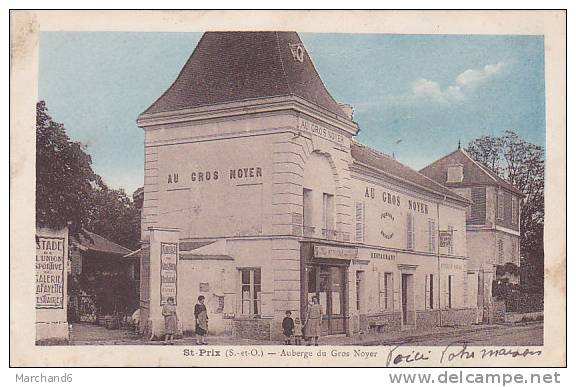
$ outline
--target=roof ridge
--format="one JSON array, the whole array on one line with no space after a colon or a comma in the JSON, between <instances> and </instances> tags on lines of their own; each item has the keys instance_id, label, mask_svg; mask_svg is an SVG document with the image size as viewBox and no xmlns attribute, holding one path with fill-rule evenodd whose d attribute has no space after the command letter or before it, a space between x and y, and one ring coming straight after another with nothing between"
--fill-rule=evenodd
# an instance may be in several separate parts
<instances>
[{"instance_id":1,"label":"roof ridge","mask_svg":"<svg viewBox=\"0 0 576 387\"><path fill-rule=\"evenodd\" d=\"M434 189L425 187L417 182L411 181L395 175L379 168L378 169L383 173L390 176L394 177L410 184L435 193L447 197L451 196L452 199L462 199L462 201L467 201L469 200L460 195L450 190L450 189L421 173L417 170L389 156L366 145L353 141L358 145L368 150L377 155L383 156L404 168L406 168L424 178L431 183L437 188ZM445 190L446 192L441 192Z\"/></svg>"},{"instance_id":2,"label":"roof ridge","mask_svg":"<svg viewBox=\"0 0 576 387\"><path fill-rule=\"evenodd\" d=\"M467 157L494 181L497 182L497 179L488 171L489 169L481 164L481 163L475 160L465 151L462 149L459 150Z\"/></svg>"}]
</instances>

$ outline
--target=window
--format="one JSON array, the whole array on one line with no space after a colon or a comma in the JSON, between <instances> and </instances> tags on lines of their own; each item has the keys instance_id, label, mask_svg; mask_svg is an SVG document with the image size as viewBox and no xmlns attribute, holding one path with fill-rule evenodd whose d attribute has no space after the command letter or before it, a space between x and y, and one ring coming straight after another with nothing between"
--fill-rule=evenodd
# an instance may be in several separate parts
<instances>
[{"instance_id":1,"label":"window","mask_svg":"<svg viewBox=\"0 0 576 387\"><path fill-rule=\"evenodd\" d=\"M518 223L518 216L519 218L518 209L518 198L514 197L512 197L512 217L511 221L512 225L517 225Z\"/></svg>"},{"instance_id":2,"label":"window","mask_svg":"<svg viewBox=\"0 0 576 387\"><path fill-rule=\"evenodd\" d=\"M463 166L461 165L449 165L447 171L447 183L463 182Z\"/></svg>"},{"instance_id":3,"label":"window","mask_svg":"<svg viewBox=\"0 0 576 387\"><path fill-rule=\"evenodd\" d=\"M473 203L470 207L470 217L466 223L480 225L485 223L486 219L486 187L471 187L471 199Z\"/></svg>"},{"instance_id":4,"label":"window","mask_svg":"<svg viewBox=\"0 0 576 387\"><path fill-rule=\"evenodd\" d=\"M498 193L497 206L498 204L497 211L497 216L498 220L503 220L504 218L504 192L501 190L499 190Z\"/></svg>"},{"instance_id":5,"label":"window","mask_svg":"<svg viewBox=\"0 0 576 387\"><path fill-rule=\"evenodd\" d=\"M365 207L364 203L360 202L356 202L355 209L356 207L356 241L361 242L365 241L364 240L364 223L365 225L364 219Z\"/></svg>"},{"instance_id":6,"label":"window","mask_svg":"<svg viewBox=\"0 0 576 387\"><path fill-rule=\"evenodd\" d=\"M251 268L249 269L240 269L241 281L241 314L248 316L257 316L261 314L261 270L258 268Z\"/></svg>"},{"instance_id":7,"label":"window","mask_svg":"<svg viewBox=\"0 0 576 387\"><path fill-rule=\"evenodd\" d=\"M452 295L453 283L453 275L448 275L447 301L447 306L450 310L452 307L452 299L453 293Z\"/></svg>"},{"instance_id":8,"label":"window","mask_svg":"<svg viewBox=\"0 0 576 387\"><path fill-rule=\"evenodd\" d=\"M425 282L425 308L428 309L434 309L434 275L432 274L428 274L430 275L426 275Z\"/></svg>"},{"instance_id":9,"label":"window","mask_svg":"<svg viewBox=\"0 0 576 387\"><path fill-rule=\"evenodd\" d=\"M449 239L448 246L448 254L453 254L454 236L454 231L453 226L449 225L448 226Z\"/></svg>"},{"instance_id":10,"label":"window","mask_svg":"<svg viewBox=\"0 0 576 387\"><path fill-rule=\"evenodd\" d=\"M428 251L431 252L436 252L436 228L435 221L429 219L428 222Z\"/></svg>"},{"instance_id":11,"label":"window","mask_svg":"<svg viewBox=\"0 0 576 387\"><path fill-rule=\"evenodd\" d=\"M313 203L312 194L312 190L305 188L303 190L303 236L313 236L314 232L314 228L312 226L313 222L312 219L313 210L312 201Z\"/></svg>"},{"instance_id":12,"label":"window","mask_svg":"<svg viewBox=\"0 0 576 387\"><path fill-rule=\"evenodd\" d=\"M389 272L384 273L379 273L380 281L380 293L379 302L381 310L391 311L393 308L393 274Z\"/></svg>"},{"instance_id":13,"label":"window","mask_svg":"<svg viewBox=\"0 0 576 387\"><path fill-rule=\"evenodd\" d=\"M334 236L334 195L325 193L323 195L323 229L325 230L324 235L325 238L332 239Z\"/></svg>"},{"instance_id":14,"label":"window","mask_svg":"<svg viewBox=\"0 0 576 387\"><path fill-rule=\"evenodd\" d=\"M514 239L512 242L512 263L516 264L518 266L520 265L519 258L518 244L517 243Z\"/></svg>"},{"instance_id":15,"label":"window","mask_svg":"<svg viewBox=\"0 0 576 387\"><path fill-rule=\"evenodd\" d=\"M407 215L407 249L410 250L414 250L414 223L413 214L409 213Z\"/></svg>"},{"instance_id":16,"label":"window","mask_svg":"<svg viewBox=\"0 0 576 387\"><path fill-rule=\"evenodd\" d=\"M499 239L498 242L498 264L501 265L503 264L504 248L502 239Z\"/></svg>"}]
</instances>

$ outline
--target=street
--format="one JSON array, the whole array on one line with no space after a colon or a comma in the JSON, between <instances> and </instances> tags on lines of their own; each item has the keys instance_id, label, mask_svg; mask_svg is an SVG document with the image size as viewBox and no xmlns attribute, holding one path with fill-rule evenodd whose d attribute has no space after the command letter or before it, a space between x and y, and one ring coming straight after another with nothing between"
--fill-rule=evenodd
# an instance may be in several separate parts
<instances>
[{"instance_id":1,"label":"street","mask_svg":"<svg viewBox=\"0 0 576 387\"><path fill-rule=\"evenodd\" d=\"M320 337L320 345L350 345L373 346L379 345L442 346L457 343L473 346L536 346L543 345L543 322L506 324L496 325L477 325L457 327L441 327L425 330L403 331L389 332L378 334L355 335L351 337L339 336ZM108 330L102 327L88 324L73 324L71 331L70 345L162 345L162 341L148 341L133 333L123 330ZM242 339L229 336L213 336L207 335L208 344L217 345L278 345L282 343L265 340ZM186 336L175 341L175 345L195 345L195 337Z\"/></svg>"}]
</instances>

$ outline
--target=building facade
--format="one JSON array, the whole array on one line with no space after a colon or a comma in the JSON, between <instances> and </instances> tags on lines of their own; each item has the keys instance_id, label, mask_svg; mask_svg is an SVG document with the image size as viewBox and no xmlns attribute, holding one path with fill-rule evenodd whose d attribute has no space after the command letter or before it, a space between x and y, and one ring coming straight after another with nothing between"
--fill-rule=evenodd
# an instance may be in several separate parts
<instances>
[{"instance_id":1,"label":"building facade","mask_svg":"<svg viewBox=\"0 0 576 387\"><path fill-rule=\"evenodd\" d=\"M322 334L352 334L370 329L399 329L476 322L477 277L470 275L466 233L466 213L470 200L392 159L353 140L359 129L353 120L351 106L337 104L323 84L296 32L230 32L205 34L172 86L137 119L145 134L145 179L142 215L141 300L142 328L153 336L162 334L161 304L170 296L175 297L183 331L194 330L194 305L199 294L206 297L210 332L274 339L282 334L281 322L286 310L303 319L312 296L318 296L323 310Z\"/></svg>"},{"instance_id":2,"label":"building facade","mask_svg":"<svg viewBox=\"0 0 576 387\"><path fill-rule=\"evenodd\" d=\"M520 208L524 194L499 176L492 170L475 161L468 153L460 148L424 168L420 172L437 182L448 187L458 194L471 200L473 204L467 209L466 222L470 274L477 276L479 285L477 306L483 322L491 321L492 285L493 281L505 278L512 283L518 283L519 279L518 269L520 265Z\"/></svg>"}]
</instances>

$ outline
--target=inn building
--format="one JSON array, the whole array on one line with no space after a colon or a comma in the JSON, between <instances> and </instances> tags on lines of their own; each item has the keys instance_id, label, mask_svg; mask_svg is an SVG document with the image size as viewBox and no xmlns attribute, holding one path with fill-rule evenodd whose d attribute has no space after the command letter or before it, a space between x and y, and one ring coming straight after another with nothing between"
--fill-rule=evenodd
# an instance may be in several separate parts
<instances>
[{"instance_id":1,"label":"inn building","mask_svg":"<svg viewBox=\"0 0 576 387\"><path fill-rule=\"evenodd\" d=\"M312 296L318 296L323 310L322 332L326 335L351 335L371 329L399 330L477 322L478 274L471 270L467 238L467 213L471 199L355 140L359 130L350 106L337 103L325 87L297 33L292 32L206 32L172 85L137 119L145 134L145 181L142 213L141 300L142 329L159 336L164 328L160 307L170 295L175 297L183 332L194 330L194 305L199 294L206 297L210 331L238 336L274 339L282 334L281 322L287 309L295 317L304 316Z\"/></svg>"}]
</instances>

